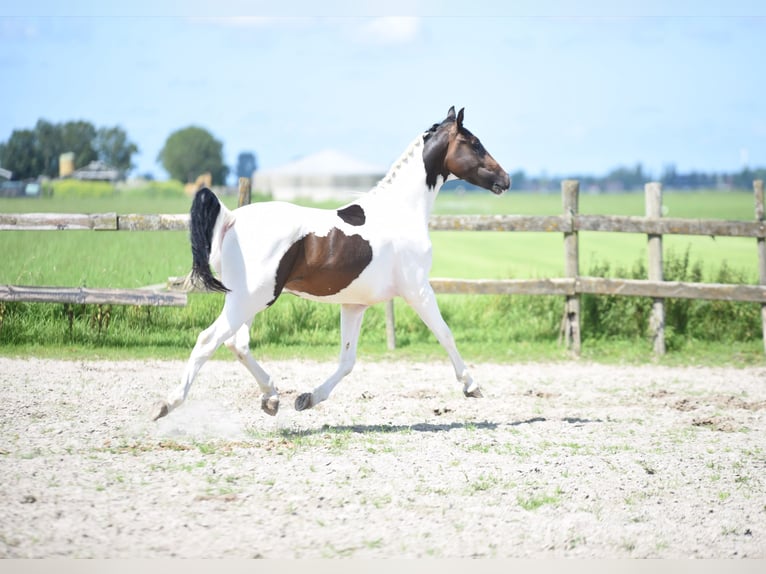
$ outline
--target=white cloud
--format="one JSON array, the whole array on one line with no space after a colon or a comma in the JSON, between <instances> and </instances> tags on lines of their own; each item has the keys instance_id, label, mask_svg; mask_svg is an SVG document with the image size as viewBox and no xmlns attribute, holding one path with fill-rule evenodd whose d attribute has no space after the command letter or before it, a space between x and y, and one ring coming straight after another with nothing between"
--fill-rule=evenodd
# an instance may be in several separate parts
<instances>
[{"instance_id":1,"label":"white cloud","mask_svg":"<svg viewBox=\"0 0 766 574\"><path fill-rule=\"evenodd\" d=\"M362 42L368 43L385 45L398 44L406 44L412 41L417 37L420 30L420 19L416 17L378 17L364 22L355 35L356 39Z\"/></svg>"}]
</instances>

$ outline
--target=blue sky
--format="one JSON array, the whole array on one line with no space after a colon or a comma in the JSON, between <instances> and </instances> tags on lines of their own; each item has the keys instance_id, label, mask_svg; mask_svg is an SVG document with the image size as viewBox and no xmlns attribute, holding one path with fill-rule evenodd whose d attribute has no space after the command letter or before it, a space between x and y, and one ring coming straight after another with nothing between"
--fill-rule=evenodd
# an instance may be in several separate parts
<instances>
[{"instance_id":1,"label":"blue sky","mask_svg":"<svg viewBox=\"0 0 766 574\"><path fill-rule=\"evenodd\" d=\"M466 124L509 172L522 169L531 175L602 174L615 167L640 164L657 177L668 163L679 170L729 171L766 164L766 2L603 2L595 1L359 3L171 2L136 0L127 6L97 2L30 1L0 4L0 141L6 141L14 129L33 127L39 117L58 122L83 118L99 126L121 125L140 149L136 173L153 172L159 179L167 176L155 159L170 132L191 125L203 126L224 143L225 161L233 167L239 152L254 151L263 169L327 148L334 148L386 167L418 133L444 117L450 105L466 108Z\"/></svg>"}]
</instances>

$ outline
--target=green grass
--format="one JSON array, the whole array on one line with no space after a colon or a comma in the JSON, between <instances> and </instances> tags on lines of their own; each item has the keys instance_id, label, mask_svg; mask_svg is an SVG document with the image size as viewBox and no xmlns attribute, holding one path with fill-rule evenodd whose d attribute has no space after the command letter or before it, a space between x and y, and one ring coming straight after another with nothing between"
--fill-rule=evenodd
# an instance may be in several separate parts
<instances>
[{"instance_id":1,"label":"green grass","mask_svg":"<svg viewBox=\"0 0 766 574\"><path fill-rule=\"evenodd\" d=\"M166 282L168 277L186 274L190 270L191 259L188 237L183 232L133 232L127 233L80 231L55 232L51 231L9 231L0 233L3 252L11 254L0 267L0 284L74 286L122 288L134 288Z\"/></svg>"},{"instance_id":2,"label":"green grass","mask_svg":"<svg viewBox=\"0 0 766 574\"><path fill-rule=\"evenodd\" d=\"M564 272L564 252L562 238L559 233L515 232L484 232L432 231L433 253L432 277L473 278L539 278L562 277ZM692 259L704 261L704 276L708 281L724 262L731 267L745 271L749 282L757 282L757 252L755 239L744 238L683 236L664 236L663 249L666 258L674 254L684 254L688 248ZM630 264L638 260L647 260L647 238L638 234L599 232L580 232L579 237L580 271L584 276L587 270L598 264L608 263L613 267Z\"/></svg>"},{"instance_id":3,"label":"green grass","mask_svg":"<svg viewBox=\"0 0 766 574\"><path fill-rule=\"evenodd\" d=\"M463 278L529 278L560 277L563 273L563 244L559 233L517 232L504 233L482 232L433 232L432 237L434 248L433 276ZM731 267L745 271L750 282L757 282L757 260L756 240L747 238L717 238L694 236L664 236L663 245L666 254L690 252L692 258L704 261L703 275L707 281L724 262ZM499 197L479 193L463 194L442 194L436 201L436 214L490 214L557 215L563 211L560 194L539 194L511 192ZM754 220L754 200L751 192L726 192L706 191L686 192L670 191L663 194L664 215L675 217L709 219ZM630 265L637 260L646 258L646 235L625 233L580 232L579 239L581 273L597 264L608 263L613 267ZM581 194L579 204L579 213L607 215L644 215L644 197L642 193L621 194Z\"/></svg>"}]
</instances>

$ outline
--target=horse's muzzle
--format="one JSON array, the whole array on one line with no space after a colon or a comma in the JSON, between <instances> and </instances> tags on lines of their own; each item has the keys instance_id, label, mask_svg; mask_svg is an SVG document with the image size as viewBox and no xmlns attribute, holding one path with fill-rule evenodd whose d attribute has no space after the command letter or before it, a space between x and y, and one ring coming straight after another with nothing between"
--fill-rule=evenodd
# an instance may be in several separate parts
<instances>
[{"instance_id":1,"label":"horse's muzzle","mask_svg":"<svg viewBox=\"0 0 766 574\"><path fill-rule=\"evenodd\" d=\"M493 194L500 195L502 194L509 189L506 185L505 187L497 183L496 183L492 185L491 190Z\"/></svg>"},{"instance_id":2,"label":"horse's muzzle","mask_svg":"<svg viewBox=\"0 0 766 574\"><path fill-rule=\"evenodd\" d=\"M499 180L492 184L492 187L490 188L494 194L499 195L507 191L511 188L511 177L506 171Z\"/></svg>"},{"instance_id":3,"label":"horse's muzzle","mask_svg":"<svg viewBox=\"0 0 766 574\"><path fill-rule=\"evenodd\" d=\"M491 190L494 194L500 195L506 191L511 187L511 180L510 175L506 174L502 181L498 181L493 183Z\"/></svg>"}]
</instances>

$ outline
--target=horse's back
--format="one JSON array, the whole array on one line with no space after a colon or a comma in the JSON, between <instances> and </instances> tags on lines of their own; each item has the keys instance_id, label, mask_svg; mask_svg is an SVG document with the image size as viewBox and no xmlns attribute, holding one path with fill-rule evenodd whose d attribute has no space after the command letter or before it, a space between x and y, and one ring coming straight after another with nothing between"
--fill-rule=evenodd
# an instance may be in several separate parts
<instances>
[{"instance_id":1,"label":"horse's back","mask_svg":"<svg viewBox=\"0 0 766 574\"><path fill-rule=\"evenodd\" d=\"M243 257L255 264L264 257L277 251L285 251L302 233L302 222L308 217L307 208L284 202L260 202L241 207L233 211L235 220L229 232L236 241L229 241L229 247L241 252Z\"/></svg>"}]
</instances>

